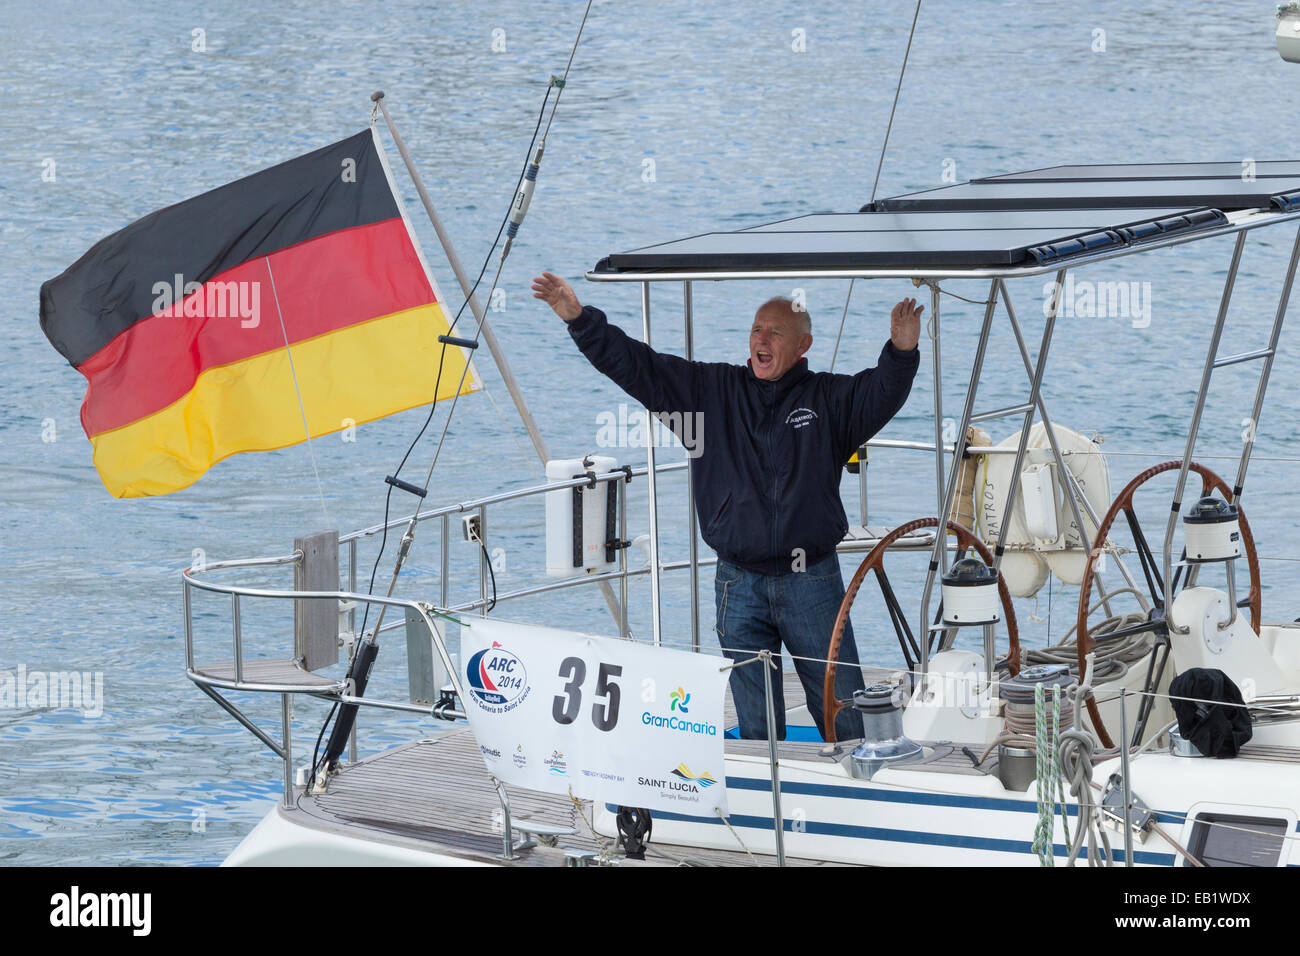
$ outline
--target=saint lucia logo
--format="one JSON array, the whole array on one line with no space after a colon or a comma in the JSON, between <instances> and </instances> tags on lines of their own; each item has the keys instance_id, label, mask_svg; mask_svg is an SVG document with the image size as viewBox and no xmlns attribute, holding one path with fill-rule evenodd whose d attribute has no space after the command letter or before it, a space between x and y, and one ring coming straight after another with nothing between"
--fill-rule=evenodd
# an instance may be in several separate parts
<instances>
[{"instance_id":1,"label":"saint lucia logo","mask_svg":"<svg viewBox=\"0 0 1300 956\"><path fill-rule=\"evenodd\" d=\"M524 664L516 655L502 647L497 641L491 647L473 654L466 665L466 677L471 695L483 709L493 713L501 713L514 709L527 695L530 689Z\"/></svg>"},{"instance_id":2,"label":"saint lucia logo","mask_svg":"<svg viewBox=\"0 0 1300 956\"><path fill-rule=\"evenodd\" d=\"M677 711L681 713L689 713L688 704L691 696L680 684L677 689L673 691L670 697L670 711Z\"/></svg>"},{"instance_id":3,"label":"saint lucia logo","mask_svg":"<svg viewBox=\"0 0 1300 956\"><path fill-rule=\"evenodd\" d=\"M671 771L672 774L684 780L698 784L701 788L707 788L717 783L717 780L710 775L707 771L699 776L694 775L684 763L679 763L676 769Z\"/></svg>"}]
</instances>

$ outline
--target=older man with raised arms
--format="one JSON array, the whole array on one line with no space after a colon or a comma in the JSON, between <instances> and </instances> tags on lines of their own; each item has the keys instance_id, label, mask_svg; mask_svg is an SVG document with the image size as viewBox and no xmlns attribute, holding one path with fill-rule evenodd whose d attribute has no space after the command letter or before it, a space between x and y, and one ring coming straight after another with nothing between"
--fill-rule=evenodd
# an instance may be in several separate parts
<instances>
[{"instance_id":1,"label":"older man with raised arms","mask_svg":"<svg viewBox=\"0 0 1300 956\"><path fill-rule=\"evenodd\" d=\"M788 651L802 683L812 718L823 735L823 677L830 636L845 591L836 549L849 527L839 492L841 470L856 448L881 429L905 404L919 361L920 308L912 298L896 303L891 314L891 334L875 366L851 375L811 371L804 357L813 342L810 316L786 298L772 298L757 309L749 336L748 365L695 362L657 352L610 324L601 310L581 304L570 284L548 271L533 280L532 291L566 322L570 335L591 363L652 413L676 413L671 421L698 412L704 427L692 473L694 498L704 540L718 555L715 582L716 630L723 652L734 661L751 660L759 650ZM764 677L755 664L731 669L730 684L742 738L767 737ZM851 626L846 626L835 689L836 698L848 699L863 683ZM851 711L837 717L836 734L840 740L862 736ZM785 738L785 708L779 680L775 681L777 738Z\"/></svg>"}]
</instances>

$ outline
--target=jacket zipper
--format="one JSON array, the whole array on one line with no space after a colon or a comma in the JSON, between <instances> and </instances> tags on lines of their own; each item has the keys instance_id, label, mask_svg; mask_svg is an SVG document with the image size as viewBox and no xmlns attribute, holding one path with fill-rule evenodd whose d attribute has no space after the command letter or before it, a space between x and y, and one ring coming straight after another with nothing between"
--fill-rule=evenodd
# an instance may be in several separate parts
<instances>
[{"instance_id":1,"label":"jacket zipper","mask_svg":"<svg viewBox=\"0 0 1300 956\"><path fill-rule=\"evenodd\" d=\"M776 405L774 393L773 401L769 410L768 431L767 436L768 458L771 469L772 494L771 501L771 550L775 560L779 561L780 557L777 552L779 535L777 521L778 508L777 503L777 473L773 443L773 434L775 427ZM771 392L775 393L774 387Z\"/></svg>"}]
</instances>

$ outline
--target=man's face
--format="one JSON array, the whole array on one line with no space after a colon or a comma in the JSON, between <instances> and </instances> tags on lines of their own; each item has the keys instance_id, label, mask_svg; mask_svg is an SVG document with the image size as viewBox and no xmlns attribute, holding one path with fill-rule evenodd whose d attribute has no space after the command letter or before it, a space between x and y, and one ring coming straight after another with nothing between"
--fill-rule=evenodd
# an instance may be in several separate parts
<instances>
[{"instance_id":1,"label":"man's face","mask_svg":"<svg viewBox=\"0 0 1300 956\"><path fill-rule=\"evenodd\" d=\"M756 314L750 334L750 359L753 372L758 379L777 380L793 367L812 345L812 335L803 331L803 323L799 316L783 308L765 307Z\"/></svg>"}]
</instances>

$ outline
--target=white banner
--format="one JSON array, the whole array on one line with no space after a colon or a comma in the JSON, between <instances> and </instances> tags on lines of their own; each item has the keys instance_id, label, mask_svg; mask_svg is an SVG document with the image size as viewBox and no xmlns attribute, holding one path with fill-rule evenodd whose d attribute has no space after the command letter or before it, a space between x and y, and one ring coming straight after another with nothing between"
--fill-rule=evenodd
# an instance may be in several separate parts
<instances>
[{"instance_id":1,"label":"white banner","mask_svg":"<svg viewBox=\"0 0 1300 956\"><path fill-rule=\"evenodd\" d=\"M488 768L501 781L536 790L577 796L602 802L702 816L726 813L723 746L723 701L727 678L721 658L564 630L467 616L461 631L461 654L466 712Z\"/></svg>"}]
</instances>

